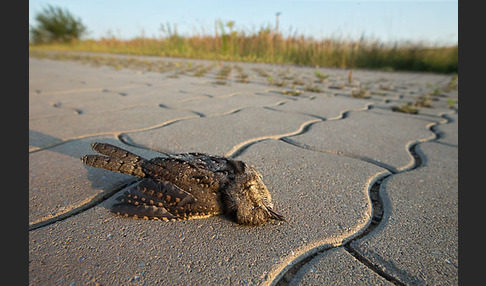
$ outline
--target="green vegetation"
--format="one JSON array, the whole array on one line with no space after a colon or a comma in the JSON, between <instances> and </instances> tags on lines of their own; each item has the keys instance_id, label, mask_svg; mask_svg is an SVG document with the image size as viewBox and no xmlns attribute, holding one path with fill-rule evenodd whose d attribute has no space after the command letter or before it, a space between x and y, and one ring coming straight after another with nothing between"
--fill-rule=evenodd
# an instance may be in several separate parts
<instances>
[{"instance_id":1,"label":"green vegetation","mask_svg":"<svg viewBox=\"0 0 486 286\"><path fill-rule=\"evenodd\" d=\"M306 85L304 89L306 91L318 93L321 92L321 88L319 86L311 85Z\"/></svg>"},{"instance_id":2,"label":"green vegetation","mask_svg":"<svg viewBox=\"0 0 486 286\"><path fill-rule=\"evenodd\" d=\"M211 36L203 36L183 37L175 35L165 38L158 39L140 38L125 41L114 38L105 38L98 40L89 40L66 43L34 44L28 48L38 50L42 49L68 51L80 51L127 54L134 55L153 55L157 56L252 62L305 65L310 66L349 68L362 68L390 70L425 71L443 73L458 73L458 47L423 47L419 44L396 44L390 47L374 42L346 42L335 40L319 41L302 37L298 38L289 37L285 39L278 35L274 35L260 31L257 35L236 34L234 40L228 43L233 44L232 49L228 48L227 35L223 38Z\"/></svg>"},{"instance_id":3,"label":"green vegetation","mask_svg":"<svg viewBox=\"0 0 486 286\"><path fill-rule=\"evenodd\" d=\"M243 72L243 68L242 68L239 66L235 65L234 68L238 74L237 73L236 81L240 83L249 83L250 79L250 75L246 73Z\"/></svg>"},{"instance_id":4,"label":"green vegetation","mask_svg":"<svg viewBox=\"0 0 486 286\"><path fill-rule=\"evenodd\" d=\"M76 19L69 11L58 8L49 5L40 13L36 14L35 19L38 23L35 27L30 26L30 32L32 37L32 41L37 44L48 43L72 43L77 41L86 32L86 28L82 23L80 19Z\"/></svg>"},{"instance_id":5,"label":"green vegetation","mask_svg":"<svg viewBox=\"0 0 486 286\"><path fill-rule=\"evenodd\" d=\"M218 72L216 76L217 79L221 80L225 80L229 79L229 76L232 70L232 67L228 65L224 66L222 66Z\"/></svg>"},{"instance_id":6,"label":"green vegetation","mask_svg":"<svg viewBox=\"0 0 486 286\"><path fill-rule=\"evenodd\" d=\"M396 106L392 107L392 110L398 112L406 113L411 114L418 114L419 110L417 106L415 104L411 103L406 103L400 106Z\"/></svg>"},{"instance_id":7,"label":"green vegetation","mask_svg":"<svg viewBox=\"0 0 486 286\"><path fill-rule=\"evenodd\" d=\"M456 73L451 79L450 81L444 89L444 91L457 90L458 88L458 84L457 82L458 76Z\"/></svg>"},{"instance_id":8,"label":"green vegetation","mask_svg":"<svg viewBox=\"0 0 486 286\"><path fill-rule=\"evenodd\" d=\"M456 100L449 98L448 100L447 98L448 108L450 108L454 107L454 106L457 102Z\"/></svg>"},{"instance_id":9,"label":"green vegetation","mask_svg":"<svg viewBox=\"0 0 486 286\"><path fill-rule=\"evenodd\" d=\"M431 103L431 99L429 94L425 94L418 97L415 103L415 106L420 108L421 107L426 107L428 108L432 106Z\"/></svg>"},{"instance_id":10,"label":"green vegetation","mask_svg":"<svg viewBox=\"0 0 486 286\"><path fill-rule=\"evenodd\" d=\"M359 89L353 89L350 96L353 98L367 99L371 98L371 94L369 90L368 86L363 87L360 84Z\"/></svg>"},{"instance_id":11,"label":"green vegetation","mask_svg":"<svg viewBox=\"0 0 486 286\"><path fill-rule=\"evenodd\" d=\"M330 76L327 74L324 75L321 71L316 69L315 74L318 79L318 82L322 82L328 78Z\"/></svg>"},{"instance_id":12,"label":"green vegetation","mask_svg":"<svg viewBox=\"0 0 486 286\"><path fill-rule=\"evenodd\" d=\"M176 26L172 27L168 24L160 26L164 36L157 38L148 38L143 36L129 40L121 40L112 35L98 40L89 39L80 41L79 36L86 30L80 21L73 18L68 12L50 6L39 15L38 19L61 19L53 22L63 28L49 29L48 21L36 28L31 28L31 34L33 41L29 46L30 50L80 51L173 57L205 59L223 61L235 61L301 65L323 67L333 67L353 69L360 68L390 70L425 71L443 73L458 73L458 46L439 46L429 47L419 43L404 43L386 44L376 40L361 39L357 41L353 41L334 39L317 40L312 38L294 35L286 37L269 27L262 27L257 31L251 32L236 29L235 22L230 21L225 24L218 20L216 35L205 35L183 36L179 35ZM323 81L326 77L316 70L316 77ZM57 30L65 31L58 35ZM349 81L353 82L351 73Z\"/></svg>"}]
</instances>

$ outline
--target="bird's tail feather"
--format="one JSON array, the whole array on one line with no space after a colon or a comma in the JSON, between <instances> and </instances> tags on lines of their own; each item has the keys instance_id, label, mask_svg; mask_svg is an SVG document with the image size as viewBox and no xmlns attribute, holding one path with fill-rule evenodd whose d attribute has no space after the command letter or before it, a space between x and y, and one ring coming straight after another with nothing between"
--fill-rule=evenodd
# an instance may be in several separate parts
<instances>
[{"instance_id":1,"label":"bird's tail feather","mask_svg":"<svg viewBox=\"0 0 486 286\"><path fill-rule=\"evenodd\" d=\"M107 156L97 155L86 155L81 158L82 162L90 166L135 176L140 177L145 177L146 175L143 171L141 166L145 159L133 153L113 145L105 143L93 142L91 145L93 150Z\"/></svg>"}]
</instances>

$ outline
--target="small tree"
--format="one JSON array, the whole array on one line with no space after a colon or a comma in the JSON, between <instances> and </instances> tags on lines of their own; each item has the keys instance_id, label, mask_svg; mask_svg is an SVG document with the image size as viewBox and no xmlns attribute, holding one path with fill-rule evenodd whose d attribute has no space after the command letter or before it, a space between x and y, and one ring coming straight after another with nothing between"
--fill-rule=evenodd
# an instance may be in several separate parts
<instances>
[{"instance_id":1,"label":"small tree","mask_svg":"<svg viewBox=\"0 0 486 286\"><path fill-rule=\"evenodd\" d=\"M36 14L35 19L39 24L35 27L30 27L31 36L34 43L66 42L70 42L74 40L77 40L86 33L86 28L82 23L80 19L76 19L69 11L49 5L41 12Z\"/></svg>"}]
</instances>

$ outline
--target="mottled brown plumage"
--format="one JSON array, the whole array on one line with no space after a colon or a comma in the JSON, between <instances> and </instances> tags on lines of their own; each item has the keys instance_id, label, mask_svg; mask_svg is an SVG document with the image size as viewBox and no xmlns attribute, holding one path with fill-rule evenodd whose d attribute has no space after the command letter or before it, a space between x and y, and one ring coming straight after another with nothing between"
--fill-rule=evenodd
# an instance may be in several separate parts
<instances>
[{"instance_id":1,"label":"mottled brown plumage","mask_svg":"<svg viewBox=\"0 0 486 286\"><path fill-rule=\"evenodd\" d=\"M92 142L93 150L103 155L87 155L80 158L87 165L144 178L136 186L132 187L116 200L120 201L112 206L111 211L119 214L147 218L156 218L165 220L174 219L184 219L214 215L225 213L235 217L237 223L247 225L259 225L265 222L270 218L285 221L284 217L274 211L270 194L262 180L261 176L254 167L243 162L222 156L216 156L200 153L186 153L176 154L166 157L159 157L148 160L111 144Z\"/></svg>"}]
</instances>

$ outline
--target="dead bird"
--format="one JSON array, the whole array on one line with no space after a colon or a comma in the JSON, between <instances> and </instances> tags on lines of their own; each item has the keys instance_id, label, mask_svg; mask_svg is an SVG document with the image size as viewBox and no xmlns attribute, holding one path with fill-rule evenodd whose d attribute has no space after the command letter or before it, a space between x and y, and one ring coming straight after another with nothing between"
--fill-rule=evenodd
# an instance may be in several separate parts
<instances>
[{"instance_id":1,"label":"dead bird","mask_svg":"<svg viewBox=\"0 0 486 286\"><path fill-rule=\"evenodd\" d=\"M165 157L158 157L148 160L119 147L105 143L93 142L91 146L93 150L103 155L86 155L81 158L82 162L90 166L144 178L136 185L117 198L118 202L113 205L110 210L115 213L123 215L152 219L175 220L210 216L224 213L234 218L237 223L244 225L261 225L269 219L285 221L284 217L274 211L270 193L263 182L262 177L254 167L244 162L225 157L210 155L202 153L185 153L175 154Z\"/></svg>"}]
</instances>

